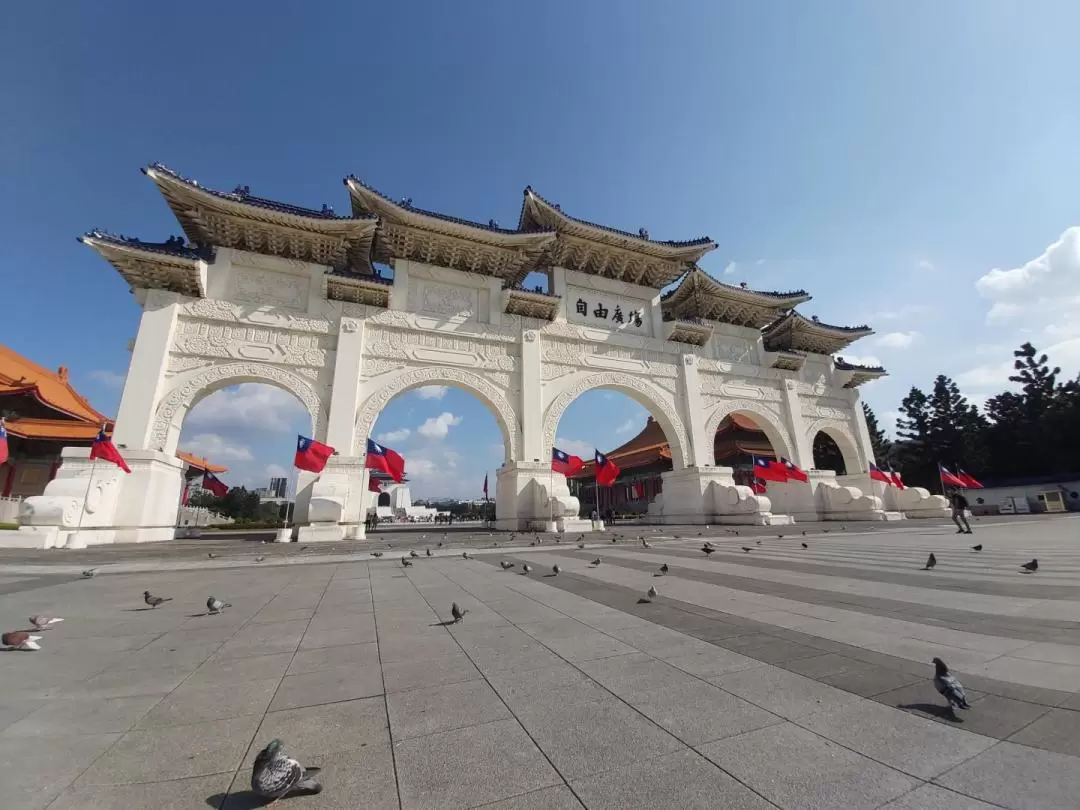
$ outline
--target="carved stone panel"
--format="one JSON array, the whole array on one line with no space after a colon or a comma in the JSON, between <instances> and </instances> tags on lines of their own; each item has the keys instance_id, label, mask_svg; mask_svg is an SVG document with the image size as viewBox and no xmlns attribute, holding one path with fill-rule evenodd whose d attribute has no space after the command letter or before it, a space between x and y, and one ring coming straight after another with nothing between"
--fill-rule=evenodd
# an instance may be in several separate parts
<instances>
[{"instance_id":1,"label":"carved stone panel","mask_svg":"<svg viewBox=\"0 0 1080 810\"><path fill-rule=\"evenodd\" d=\"M514 372L520 369L520 346L506 341L492 341L458 331L402 330L378 326L370 326L366 336L365 356L394 360L399 360L420 365L440 364Z\"/></svg>"},{"instance_id":2,"label":"carved stone panel","mask_svg":"<svg viewBox=\"0 0 1080 810\"><path fill-rule=\"evenodd\" d=\"M320 367L326 364L331 338L327 335L290 331L257 326L237 325L182 319L178 323L174 336L173 351L178 354L257 361L276 364Z\"/></svg>"},{"instance_id":3,"label":"carved stone panel","mask_svg":"<svg viewBox=\"0 0 1080 810\"><path fill-rule=\"evenodd\" d=\"M259 307L244 306L231 302L213 299L195 299L185 302L180 308L181 314L197 319L223 321L230 323L249 323L274 328L321 333L331 332L331 322L329 318L312 318L268 305Z\"/></svg>"},{"instance_id":4,"label":"carved stone panel","mask_svg":"<svg viewBox=\"0 0 1080 810\"><path fill-rule=\"evenodd\" d=\"M232 281L232 300L243 303L260 304L306 310L311 279L293 275L266 270L244 269L235 269Z\"/></svg>"}]
</instances>

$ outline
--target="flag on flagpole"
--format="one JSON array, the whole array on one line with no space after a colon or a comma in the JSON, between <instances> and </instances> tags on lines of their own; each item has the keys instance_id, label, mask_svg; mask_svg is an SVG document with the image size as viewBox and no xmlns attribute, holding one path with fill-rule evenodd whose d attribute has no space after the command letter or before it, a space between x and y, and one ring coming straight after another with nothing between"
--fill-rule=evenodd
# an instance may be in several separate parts
<instances>
[{"instance_id":1,"label":"flag on flagpole","mask_svg":"<svg viewBox=\"0 0 1080 810\"><path fill-rule=\"evenodd\" d=\"M294 466L302 470L319 473L323 470L329 457L336 454L336 450L332 447L302 435L298 435L296 451L294 457Z\"/></svg>"},{"instance_id":2,"label":"flag on flagpole","mask_svg":"<svg viewBox=\"0 0 1080 810\"><path fill-rule=\"evenodd\" d=\"M379 479L373 476L369 475L368 490L372 492L378 493L382 493L381 487L381 483Z\"/></svg>"},{"instance_id":3,"label":"flag on flagpole","mask_svg":"<svg viewBox=\"0 0 1080 810\"><path fill-rule=\"evenodd\" d=\"M754 468L753 471L755 476L765 481L770 481L780 483L784 483L788 481L788 474L785 467L775 460L769 460L752 456Z\"/></svg>"},{"instance_id":4,"label":"flag on flagpole","mask_svg":"<svg viewBox=\"0 0 1080 810\"><path fill-rule=\"evenodd\" d=\"M963 481L965 487L971 489L981 489L985 487L976 479L958 467L956 477L962 481Z\"/></svg>"},{"instance_id":5,"label":"flag on flagpole","mask_svg":"<svg viewBox=\"0 0 1080 810\"><path fill-rule=\"evenodd\" d=\"M943 485L953 486L963 488L968 488L967 484L957 476L947 470L942 463L939 462L939 474Z\"/></svg>"},{"instance_id":6,"label":"flag on flagpole","mask_svg":"<svg viewBox=\"0 0 1080 810\"><path fill-rule=\"evenodd\" d=\"M807 473L792 462L786 459L781 458L780 462L784 468L789 480L793 480L801 482L808 482L809 480Z\"/></svg>"},{"instance_id":7,"label":"flag on flagpole","mask_svg":"<svg viewBox=\"0 0 1080 810\"><path fill-rule=\"evenodd\" d=\"M489 499L488 480L488 476L486 473L483 484L483 491L484 499L487 500Z\"/></svg>"},{"instance_id":8,"label":"flag on flagpole","mask_svg":"<svg viewBox=\"0 0 1080 810\"><path fill-rule=\"evenodd\" d=\"M90 460L101 459L107 461L116 465L127 473L131 472L129 467L117 449L109 438L105 435L105 428L103 424L91 447L89 456Z\"/></svg>"},{"instance_id":9,"label":"flag on flagpole","mask_svg":"<svg viewBox=\"0 0 1080 810\"><path fill-rule=\"evenodd\" d=\"M553 448L552 452L551 467L553 471L568 477L573 475L580 471L583 467L584 463L583 459L577 456L572 456L557 448Z\"/></svg>"},{"instance_id":10,"label":"flag on flagpole","mask_svg":"<svg viewBox=\"0 0 1080 810\"><path fill-rule=\"evenodd\" d=\"M388 474L396 483L400 483L404 480L405 462L403 457L395 451L389 448L381 446L369 438L367 444L365 463L365 468L378 470Z\"/></svg>"},{"instance_id":11,"label":"flag on flagpole","mask_svg":"<svg viewBox=\"0 0 1080 810\"><path fill-rule=\"evenodd\" d=\"M220 498L224 497L229 493L229 487L212 473L206 470L203 477L202 487L210 492L215 496Z\"/></svg>"},{"instance_id":12,"label":"flag on flagpole","mask_svg":"<svg viewBox=\"0 0 1080 810\"><path fill-rule=\"evenodd\" d=\"M766 482L756 477L751 484L750 487L755 494L765 494L767 490Z\"/></svg>"},{"instance_id":13,"label":"flag on flagpole","mask_svg":"<svg viewBox=\"0 0 1080 810\"><path fill-rule=\"evenodd\" d=\"M182 506L187 506L189 502L190 494L190 483L186 482L183 489L181 503Z\"/></svg>"},{"instance_id":14,"label":"flag on flagpole","mask_svg":"<svg viewBox=\"0 0 1080 810\"><path fill-rule=\"evenodd\" d=\"M0 464L4 463L9 459L8 436L4 420L0 417Z\"/></svg>"},{"instance_id":15,"label":"flag on flagpole","mask_svg":"<svg viewBox=\"0 0 1080 810\"><path fill-rule=\"evenodd\" d=\"M902 490L906 489L906 487L902 481L901 474L890 466L888 473L892 480L893 485Z\"/></svg>"},{"instance_id":16,"label":"flag on flagpole","mask_svg":"<svg viewBox=\"0 0 1080 810\"><path fill-rule=\"evenodd\" d=\"M595 473L596 483L601 486L611 487L618 477L620 470L617 465L598 450L595 450Z\"/></svg>"},{"instance_id":17,"label":"flag on flagpole","mask_svg":"<svg viewBox=\"0 0 1080 810\"><path fill-rule=\"evenodd\" d=\"M871 480L879 481L891 486L894 483L892 477L887 473L879 468L875 464L871 463L869 465L869 476Z\"/></svg>"}]
</instances>

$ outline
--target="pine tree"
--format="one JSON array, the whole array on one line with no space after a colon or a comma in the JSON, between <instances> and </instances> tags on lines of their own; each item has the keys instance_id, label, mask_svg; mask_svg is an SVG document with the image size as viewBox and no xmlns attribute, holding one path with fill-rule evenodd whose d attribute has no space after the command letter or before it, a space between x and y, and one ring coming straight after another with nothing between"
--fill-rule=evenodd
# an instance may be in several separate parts
<instances>
[{"instance_id":1,"label":"pine tree","mask_svg":"<svg viewBox=\"0 0 1080 810\"><path fill-rule=\"evenodd\" d=\"M930 488L936 485L938 478L936 466L930 444L930 422L929 399L925 393L914 386L902 401L899 409L901 416L897 422L897 434L898 440L894 448L894 454L905 481L910 485Z\"/></svg>"},{"instance_id":2,"label":"pine tree","mask_svg":"<svg viewBox=\"0 0 1080 810\"><path fill-rule=\"evenodd\" d=\"M879 425L875 414L868 404L863 401L862 406L872 450L877 466L889 466L892 462L893 443L887 437Z\"/></svg>"}]
</instances>

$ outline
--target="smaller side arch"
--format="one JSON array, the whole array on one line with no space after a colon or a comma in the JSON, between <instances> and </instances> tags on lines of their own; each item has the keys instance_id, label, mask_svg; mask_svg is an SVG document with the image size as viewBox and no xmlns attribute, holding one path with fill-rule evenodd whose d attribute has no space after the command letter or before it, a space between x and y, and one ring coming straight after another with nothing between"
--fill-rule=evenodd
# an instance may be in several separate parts
<instances>
[{"instance_id":1,"label":"smaller side arch","mask_svg":"<svg viewBox=\"0 0 1080 810\"><path fill-rule=\"evenodd\" d=\"M791 441L787 431L777 416L764 408L758 403L749 401L733 400L720 403L709 415L706 422L706 435L710 441L715 441L715 436L723 419L734 414L743 415L751 419L762 429L776 453L788 459L793 458Z\"/></svg>"},{"instance_id":2,"label":"smaller side arch","mask_svg":"<svg viewBox=\"0 0 1080 810\"><path fill-rule=\"evenodd\" d=\"M321 437L325 431L327 416L318 393L312 385L299 376L277 367L250 363L223 363L182 375L161 400L156 410L150 437L151 448L171 455L176 452L184 419L192 407L209 395L225 387L247 383L269 384L293 394L305 407L310 416L314 437Z\"/></svg>"},{"instance_id":3,"label":"smaller side arch","mask_svg":"<svg viewBox=\"0 0 1080 810\"><path fill-rule=\"evenodd\" d=\"M517 413L505 396L494 384L477 374L454 368L428 367L401 372L381 385L362 402L357 411L355 435L356 440L355 455L364 455L365 444L379 415L387 404L397 395L425 385L445 384L464 390L480 399L492 412L503 433L505 461L510 462L520 458L521 433Z\"/></svg>"},{"instance_id":4,"label":"smaller side arch","mask_svg":"<svg viewBox=\"0 0 1080 810\"><path fill-rule=\"evenodd\" d=\"M868 466L865 455L847 423L836 420L818 420L810 425L807 432L808 446L813 447L814 440L819 433L824 433L835 442L840 451L848 476L868 471Z\"/></svg>"},{"instance_id":5,"label":"smaller side arch","mask_svg":"<svg viewBox=\"0 0 1080 810\"><path fill-rule=\"evenodd\" d=\"M685 428L676 408L667 401L661 389L626 374L611 372L601 372L577 379L554 398L544 415L543 450L545 458L550 458L560 420L567 407L580 395L586 391L598 388L617 390L629 396L645 408L659 423L671 448L673 468L677 470L685 467L688 443Z\"/></svg>"}]
</instances>

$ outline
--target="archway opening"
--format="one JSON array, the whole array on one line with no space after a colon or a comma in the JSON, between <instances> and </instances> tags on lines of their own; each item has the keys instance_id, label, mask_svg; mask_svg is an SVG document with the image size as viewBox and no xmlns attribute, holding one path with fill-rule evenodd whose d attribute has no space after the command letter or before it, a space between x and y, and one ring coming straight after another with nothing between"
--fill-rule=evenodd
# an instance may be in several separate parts
<instances>
[{"instance_id":1,"label":"archway opening","mask_svg":"<svg viewBox=\"0 0 1080 810\"><path fill-rule=\"evenodd\" d=\"M838 475L844 475L849 474L845 463L844 456L837 442L827 432L820 431L814 436L813 445L814 468L821 470L832 470Z\"/></svg>"},{"instance_id":2,"label":"archway opening","mask_svg":"<svg viewBox=\"0 0 1080 810\"><path fill-rule=\"evenodd\" d=\"M269 384L240 383L201 393L182 417L176 453L184 465L178 524L181 529L228 525L256 528L270 528L292 518L297 489L297 471L292 464L298 435L312 436L312 418L306 406L291 392Z\"/></svg>"},{"instance_id":3,"label":"archway opening","mask_svg":"<svg viewBox=\"0 0 1080 810\"><path fill-rule=\"evenodd\" d=\"M662 474L673 470L679 450L673 447L656 414L638 398L613 388L595 388L583 392L571 401L558 420L554 436L554 447L569 455L581 458L584 463L581 470L565 479L571 494L579 499L581 516L590 516L594 511L607 520L634 520L643 517L654 498L662 492ZM610 486L599 483L595 461L596 450L618 467L618 473Z\"/></svg>"},{"instance_id":4,"label":"archway opening","mask_svg":"<svg viewBox=\"0 0 1080 810\"><path fill-rule=\"evenodd\" d=\"M367 517L377 519L377 524L428 525L434 523L467 526L493 517L496 491L496 471L508 457L507 442L511 439L505 425L501 425L489 404L466 388L447 383L415 385L393 396L379 412L367 435L359 427L357 441L363 443L369 438L401 455L405 461L405 480L399 483L384 474L371 473L373 483L361 513ZM487 480L488 498L483 492Z\"/></svg>"},{"instance_id":5,"label":"archway opening","mask_svg":"<svg viewBox=\"0 0 1080 810\"><path fill-rule=\"evenodd\" d=\"M787 449L774 433L774 429L767 421L751 413L739 411L726 414L720 421L714 434L714 463L718 466L732 467L736 484L748 486L760 491L767 485L757 477L754 471L754 459L778 460L787 457Z\"/></svg>"}]
</instances>

